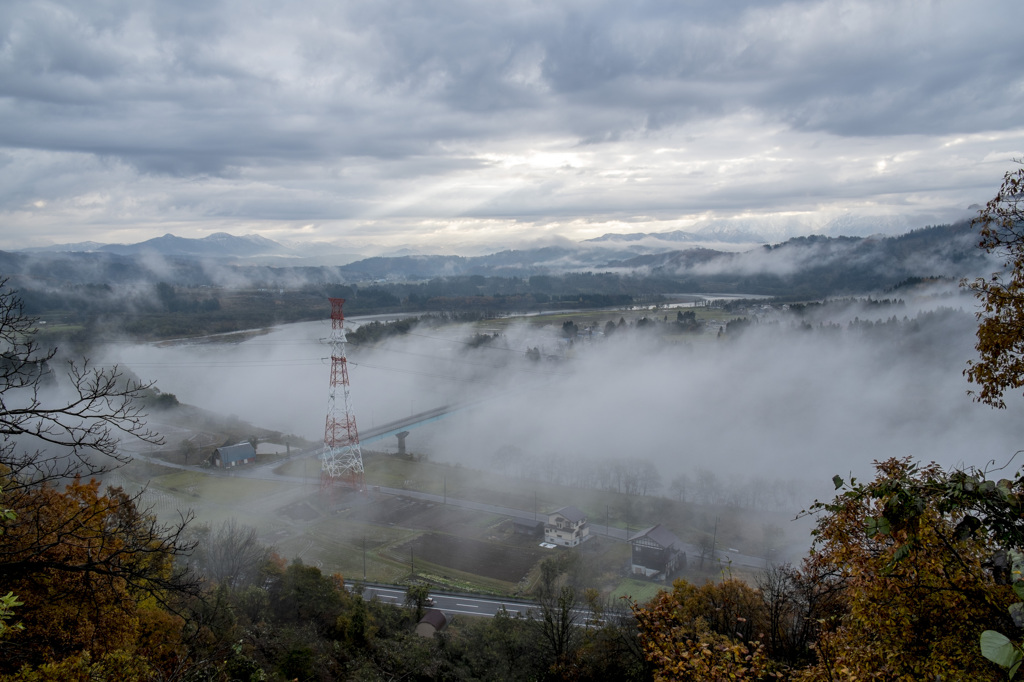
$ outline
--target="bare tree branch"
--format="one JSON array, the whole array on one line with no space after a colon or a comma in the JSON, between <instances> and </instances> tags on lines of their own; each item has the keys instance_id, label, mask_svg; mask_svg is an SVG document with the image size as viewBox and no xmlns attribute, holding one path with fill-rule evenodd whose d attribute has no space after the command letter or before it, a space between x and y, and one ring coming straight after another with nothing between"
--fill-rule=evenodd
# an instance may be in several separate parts
<instances>
[{"instance_id":1,"label":"bare tree branch","mask_svg":"<svg viewBox=\"0 0 1024 682\"><path fill-rule=\"evenodd\" d=\"M121 439L127 437L151 444L162 444L162 437L147 427L140 400L155 384L130 378L120 367L95 367L87 360L66 362L64 375L57 376L52 368L57 358L57 349L41 349L36 340L36 320L24 314L22 300L7 285L7 279L0 277L0 471L5 476L5 489L56 481L80 474L88 476L104 473L127 462L129 457L120 450Z\"/></svg>"}]
</instances>

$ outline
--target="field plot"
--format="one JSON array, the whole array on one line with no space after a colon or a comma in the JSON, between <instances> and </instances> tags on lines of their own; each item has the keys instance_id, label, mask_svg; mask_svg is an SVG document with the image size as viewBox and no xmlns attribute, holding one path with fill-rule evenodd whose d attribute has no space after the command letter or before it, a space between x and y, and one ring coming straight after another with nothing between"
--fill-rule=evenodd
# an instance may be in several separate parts
<instances>
[{"instance_id":1,"label":"field plot","mask_svg":"<svg viewBox=\"0 0 1024 682\"><path fill-rule=\"evenodd\" d=\"M539 548L535 551L522 549L512 552L505 546L445 534L429 533L420 536L397 549L406 554L414 552L415 556L427 562L462 572L512 583L516 583L523 579L538 560L545 556Z\"/></svg>"},{"instance_id":2,"label":"field plot","mask_svg":"<svg viewBox=\"0 0 1024 682\"><path fill-rule=\"evenodd\" d=\"M619 583L615 590L610 593L609 598L613 600L624 598L637 603L645 603L651 600L661 591L666 590L670 590L671 586L658 583L648 582L632 579L625 579Z\"/></svg>"},{"instance_id":3,"label":"field plot","mask_svg":"<svg viewBox=\"0 0 1024 682\"><path fill-rule=\"evenodd\" d=\"M483 537L488 531L489 527L500 523L502 517L447 506L438 503L397 496L379 495L374 497L372 504L352 507L349 518L359 522L423 530L436 530L459 535L465 537Z\"/></svg>"},{"instance_id":4,"label":"field plot","mask_svg":"<svg viewBox=\"0 0 1024 682\"><path fill-rule=\"evenodd\" d=\"M381 456L368 459L367 488L363 493L340 487L324 492L313 475L315 460L308 458L288 461L279 468L309 483L301 484L292 479L266 480L205 470L171 470L143 460L113 474L110 483L135 488L150 484L147 500L162 517L175 518L177 509L193 508L197 523L214 527L232 517L258 528L261 539L287 558L297 558L328 573L340 573L346 577L398 583L414 578L458 590L516 594L530 593L539 575L539 561L563 554L566 549L541 549L539 536L521 534L510 517L457 507L458 500L480 500L526 511L521 516L544 522L548 510L572 503L592 516L592 539L570 552L581 555L582 580L604 593L643 599L658 588L623 581L629 574L630 545L604 535L604 526L637 528L661 522L689 541L715 530L728 546L757 548L765 543L766 514L754 516L722 509L710 510L660 497L640 497L600 490L582 490L533 481L525 481L460 467ZM685 577L699 581L718 578L723 567L714 561L704 570L693 560ZM375 492L372 471L387 473L385 483L398 481L411 495ZM420 491L447 494L447 499L424 500L411 497ZM746 567L730 566L730 574L748 578ZM777 546L781 530L771 537Z\"/></svg>"}]
</instances>

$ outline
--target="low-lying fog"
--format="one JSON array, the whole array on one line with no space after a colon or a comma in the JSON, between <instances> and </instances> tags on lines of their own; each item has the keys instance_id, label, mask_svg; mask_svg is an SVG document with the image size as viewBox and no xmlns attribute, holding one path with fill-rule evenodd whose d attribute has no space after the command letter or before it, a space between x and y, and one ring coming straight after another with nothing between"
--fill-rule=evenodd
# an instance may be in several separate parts
<instances>
[{"instance_id":1,"label":"low-lying fog","mask_svg":"<svg viewBox=\"0 0 1024 682\"><path fill-rule=\"evenodd\" d=\"M945 464L985 465L991 459L1003 465L1024 443L1019 400L1010 400L1002 412L970 401L962 371L974 354L973 298L952 296L889 306L858 304L829 306L823 314L765 313L764 319L733 339L716 339L715 329L701 337L665 336L649 328L624 328L567 346L560 326L511 325L495 341L475 347L468 343L474 334L498 330L467 326L415 327L412 333L372 348L348 346L352 403L361 430L438 406L457 403L474 405L434 424L413 430L407 446L436 460L519 473L528 468L556 477L616 460L653 462L664 494L675 477L710 470L724 486L765 479L807 482L818 495L829 493L833 474L870 475L872 460L908 455ZM285 326L243 342L160 346L140 345L114 347L111 357L187 403L239 417L258 426L321 440L328 393L329 321ZM544 357L532 361L525 352L536 346ZM666 313L673 322L675 311L651 313L660 322ZM618 322L618 311L605 317Z\"/></svg>"}]
</instances>

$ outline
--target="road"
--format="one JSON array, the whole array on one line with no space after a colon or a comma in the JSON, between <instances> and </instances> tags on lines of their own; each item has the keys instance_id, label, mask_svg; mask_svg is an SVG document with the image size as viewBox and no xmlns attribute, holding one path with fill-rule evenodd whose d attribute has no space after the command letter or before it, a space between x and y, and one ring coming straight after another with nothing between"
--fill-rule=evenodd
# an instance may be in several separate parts
<instances>
[{"instance_id":1,"label":"road","mask_svg":"<svg viewBox=\"0 0 1024 682\"><path fill-rule=\"evenodd\" d=\"M522 600L486 597L431 591L429 595L433 601L429 608L435 608L449 615L467 615L485 617L493 617L504 608L510 616L526 617L531 613L538 618L542 608L539 603ZM405 605L406 590L386 585L368 584L363 587L363 598L368 599L376 598L385 603L401 606ZM578 608L570 610L578 625L600 626L604 621L594 621L592 612L588 609Z\"/></svg>"},{"instance_id":2,"label":"road","mask_svg":"<svg viewBox=\"0 0 1024 682\"><path fill-rule=\"evenodd\" d=\"M525 617L529 611L539 612L540 605L532 602L486 597L479 597L431 591L430 595L434 601L432 607L449 614L457 614L492 617L504 607L510 615L518 615ZM364 598L369 599L376 597L382 602L399 605L405 605L406 589L377 585L366 585L363 592Z\"/></svg>"}]
</instances>

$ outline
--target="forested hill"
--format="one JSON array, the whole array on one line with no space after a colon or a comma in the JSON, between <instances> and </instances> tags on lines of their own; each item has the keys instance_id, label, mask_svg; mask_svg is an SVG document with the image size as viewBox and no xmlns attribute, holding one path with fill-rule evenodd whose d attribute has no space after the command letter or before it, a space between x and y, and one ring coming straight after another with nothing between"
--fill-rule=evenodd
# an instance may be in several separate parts
<instances>
[{"instance_id":1,"label":"forested hill","mask_svg":"<svg viewBox=\"0 0 1024 682\"><path fill-rule=\"evenodd\" d=\"M638 257L608 264L610 269L635 273L646 271L651 277L678 277L688 284L682 291L707 292L731 292L800 298L813 298L847 293L854 294L885 290L904 280L917 277L934 277L955 279L985 275L997 266L976 246L977 238L968 222L924 228L894 237L825 237L816 235L794 238L782 243L740 253L722 253L699 248Z\"/></svg>"},{"instance_id":2,"label":"forested hill","mask_svg":"<svg viewBox=\"0 0 1024 682\"><path fill-rule=\"evenodd\" d=\"M0 271L21 289L60 288L69 286L151 284L163 281L182 287L259 288L287 289L327 283L397 285L443 278L475 277L528 279L537 276L559 277L571 273L613 273L620 276L669 280L675 289L698 292L729 291L764 294L802 294L815 296L881 290L911 276L961 277L987 273L983 255L976 247L968 222L925 228L894 237L801 237L738 254L698 248L627 257L620 251L609 252L589 246L512 250L474 257L438 255L426 256L376 257L334 267L273 267L198 256L91 252L34 253L0 252Z\"/></svg>"}]
</instances>

